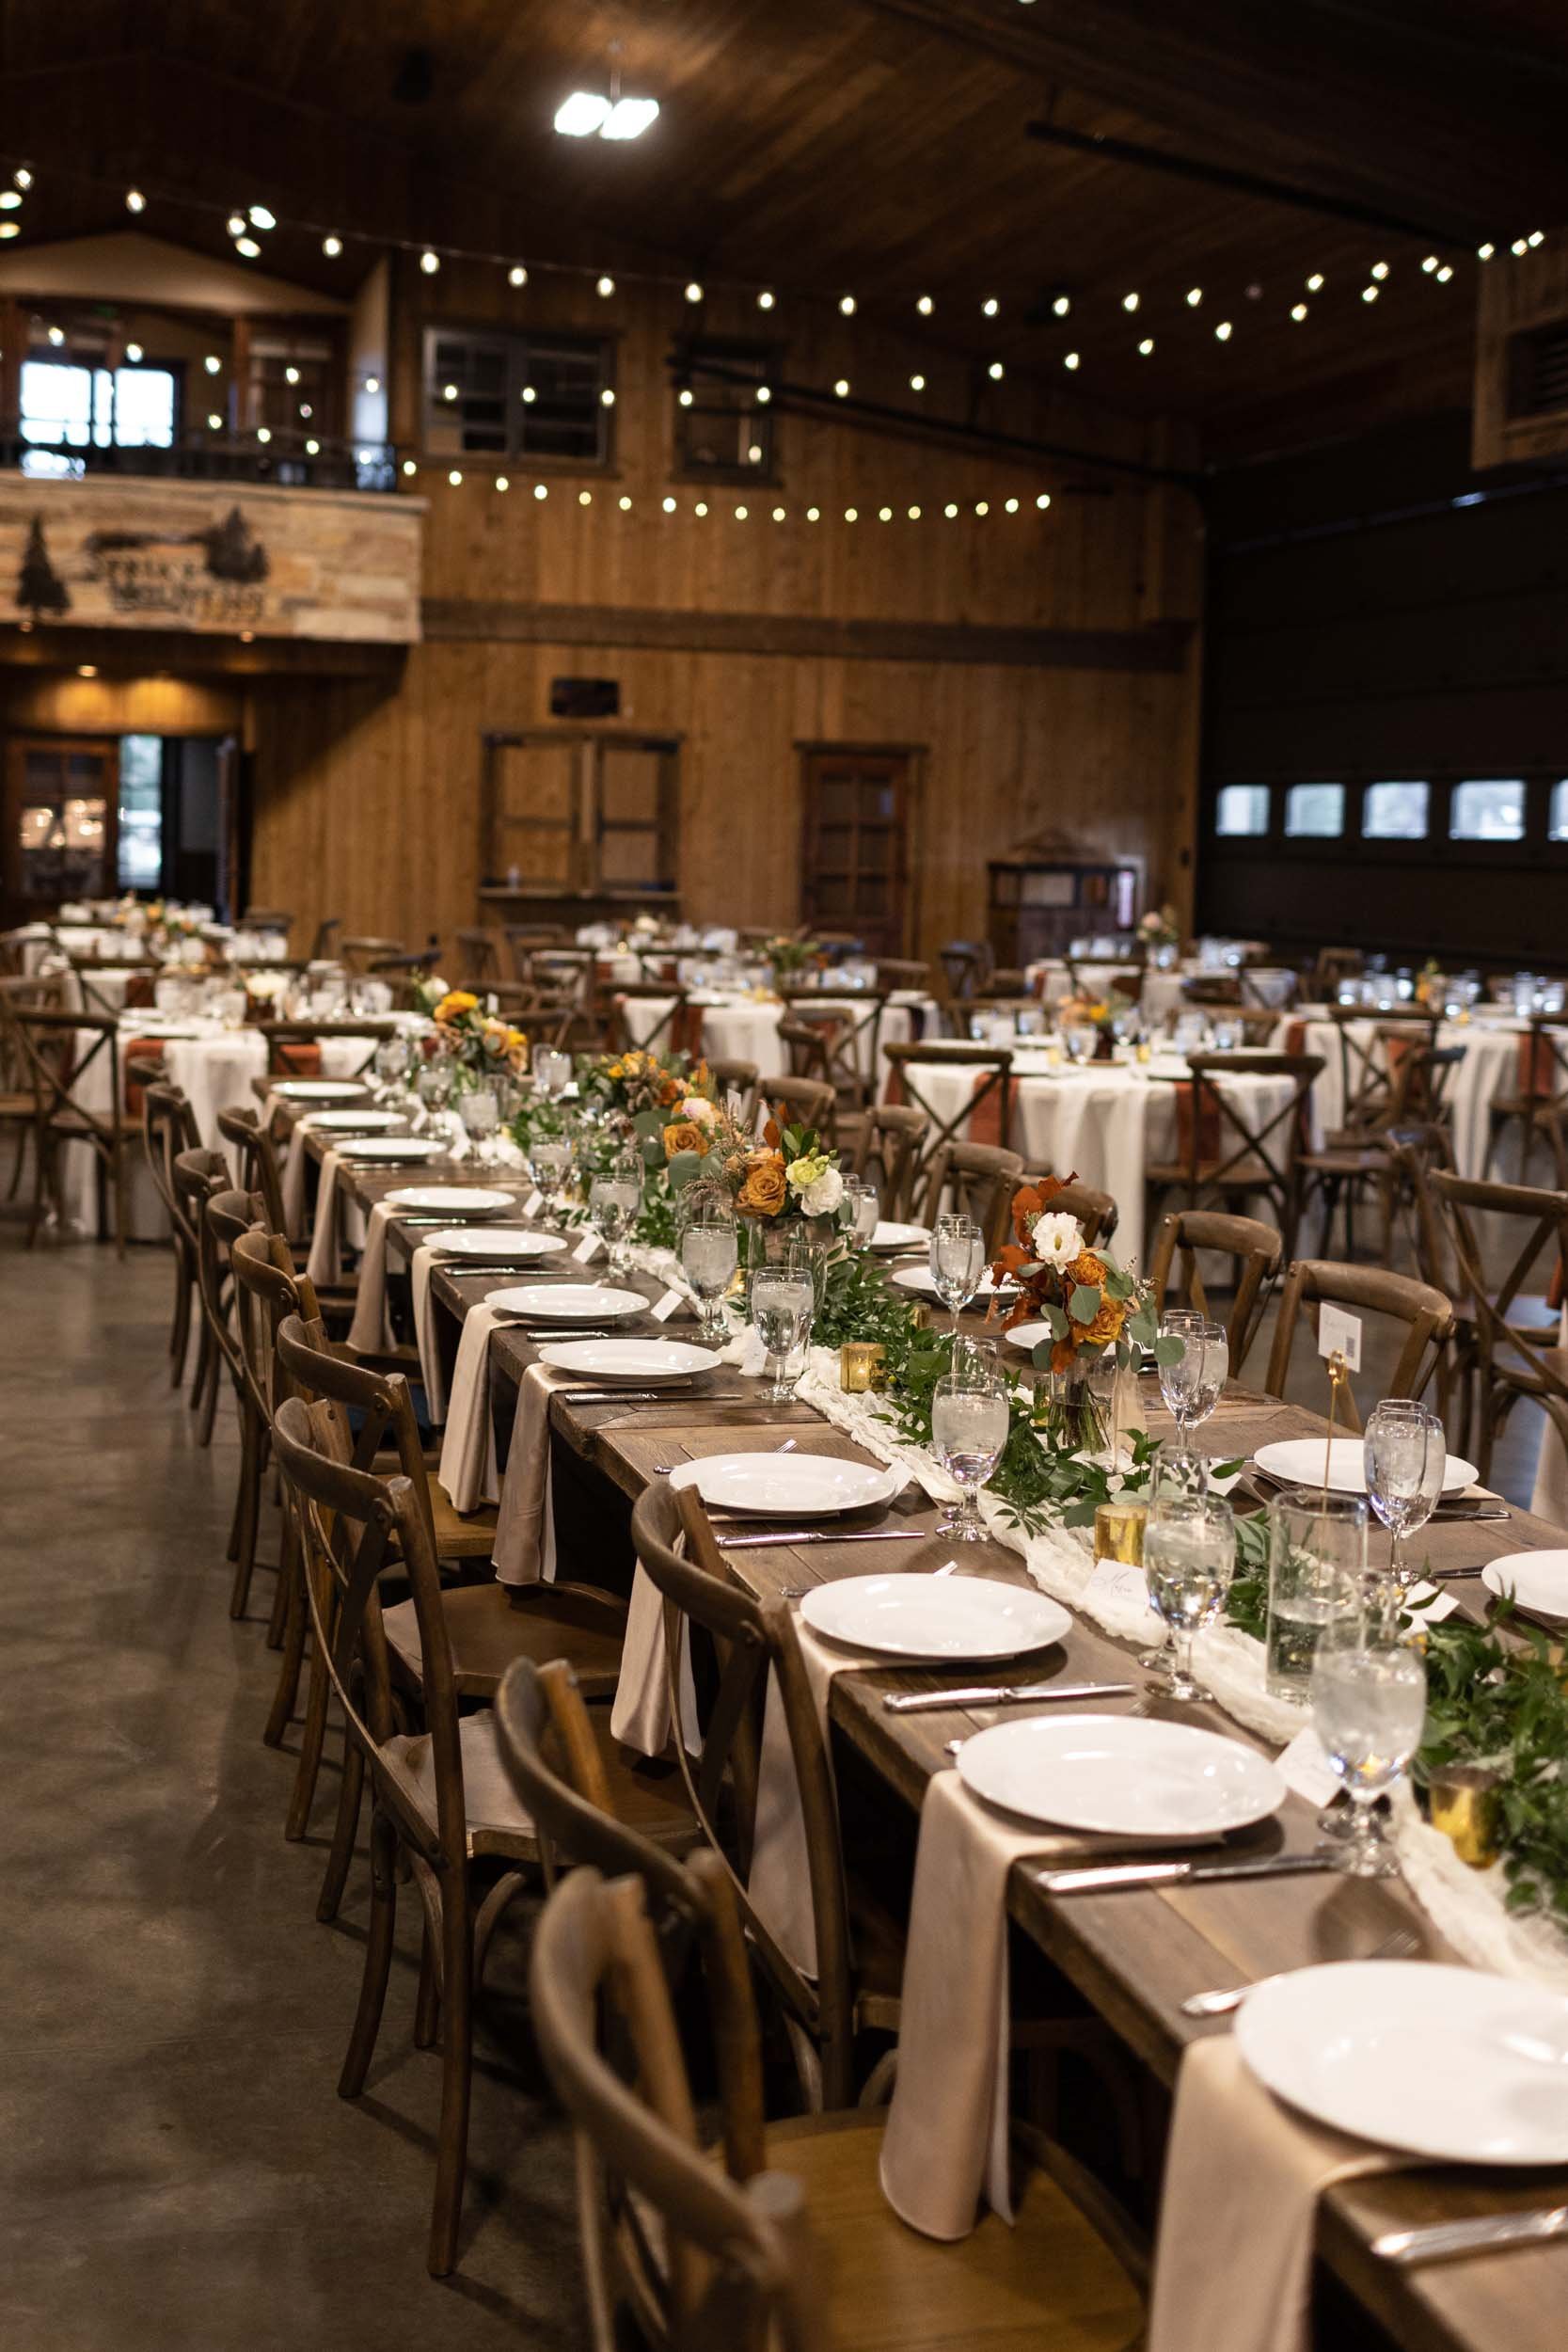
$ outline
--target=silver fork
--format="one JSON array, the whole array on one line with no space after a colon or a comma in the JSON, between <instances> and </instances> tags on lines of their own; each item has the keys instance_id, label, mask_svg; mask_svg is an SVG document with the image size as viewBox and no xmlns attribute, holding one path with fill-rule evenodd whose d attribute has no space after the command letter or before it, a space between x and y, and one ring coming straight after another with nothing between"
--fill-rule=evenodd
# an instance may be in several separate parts
<instances>
[{"instance_id":1,"label":"silver fork","mask_svg":"<svg viewBox=\"0 0 1568 2352\"><path fill-rule=\"evenodd\" d=\"M1206 2018L1232 2013L1259 1986L1275 1980L1277 1973L1239 1986L1201 1992L1187 1997L1180 2005L1183 2013L1191 2017ZM1418 1948L1419 1938L1412 1930L1402 1929L1394 1931L1370 1952L1357 1957L1373 1960L1407 1957Z\"/></svg>"}]
</instances>

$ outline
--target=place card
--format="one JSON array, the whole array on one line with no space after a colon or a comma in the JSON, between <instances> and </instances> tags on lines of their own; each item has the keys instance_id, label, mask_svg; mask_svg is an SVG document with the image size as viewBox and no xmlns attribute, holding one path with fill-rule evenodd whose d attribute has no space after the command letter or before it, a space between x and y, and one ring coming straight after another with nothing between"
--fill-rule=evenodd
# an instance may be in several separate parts
<instances>
[{"instance_id":1,"label":"place card","mask_svg":"<svg viewBox=\"0 0 1568 2352\"><path fill-rule=\"evenodd\" d=\"M1147 1576L1141 1565L1106 1557L1097 1563L1085 1590L1085 1597L1142 1610L1155 1615L1148 1595Z\"/></svg>"},{"instance_id":2,"label":"place card","mask_svg":"<svg viewBox=\"0 0 1568 2352\"><path fill-rule=\"evenodd\" d=\"M676 1312L683 1303L682 1294L673 1288L665 1291L650 1311L652 1317L661 1323L666 1322Z\"/></svg>"},{"instance_id":3,"label":"place card","mask_svg":"<svg viewBox=\"0 0 1568 2352\"><path fill-rule=\"evenodd\" d=\"M1337 1354L1342 1356L1346 1369L1353 1373L1360 1370L1363 1323L1361 1319L1325 1302L1320 1308L1318 1330L1318 1353L1326 1359Z\"/></svg>"},{"instance_id":4,"label":"place card","mask_svg":"<svg viewBox=\"0 0 1568 2352\"><path fill-rule=\"evenodd\" d=\"M602 1252L604 1246L603 1237L596 1232L590 1230L584 1235L571 1254L575 1262L587 1264Z\"/></svg>"},{"instance_id":5,"label":"place card","mask_svg":"<svg viewBox=\"0 0 1568 2352\"><path fill-rule=\"evenodd\" d=\"M521 1208L520 1215L523 1220L530 1221L535 1219L544 1204L544 1197L536 1186L530 1194Z\"/></svg>"},{"instance_id":6,"label":"place card","mask_svg":"<svg viewBox=\"0 0 1568 2352\"><path fill-rule=\"evenodd\" d=\"M1309 1723L1298 1733L1275 1759L1277 1769L1291 1789L1315 1807L1323 1808L1338 1794L1342 1784L1328 1759L1316 1729Z\"/></svg>"},{"instance_id":7,"label":"place card","mask_svg":"<svg viewBox=\"0 0 1568 2352\"><path fill-rule=\"evenodd\" d=\"M1405 1612L1416 1624L1438 1623L1454 1613L1458 1606L1458 1597L1451 1592L1421 1580L1410 1589L1405 1600Z\"/></svg>"}]
</instances>

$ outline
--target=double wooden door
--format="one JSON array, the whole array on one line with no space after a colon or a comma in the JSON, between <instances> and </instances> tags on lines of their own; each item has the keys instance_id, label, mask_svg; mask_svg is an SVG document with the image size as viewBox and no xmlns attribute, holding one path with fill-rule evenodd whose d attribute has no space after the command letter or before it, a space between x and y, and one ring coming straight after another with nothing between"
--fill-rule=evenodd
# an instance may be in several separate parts
<instances>
[{"instance_id":1,"label":"double wooden door","mask_svg":"<svg viewBox=\"0 0 1568 2352\"><path fill-rule=\"evenodd\" d=\"M803 752L802 919L815 932L849 932L862 940L869 952L896 957L904 951L908 916L911 756L905 751L828 746Z\"/></svg>"},{"instance_id":2,"label":"double wooden door","mask_svg":"<svg viewBox=\"0 0 1568 2352\"><path fill-rule=\"evenodd\" d=\"M118 882L119 739L24 734L11 738L6 766L3 879L7 915L24 920L69 900L115 897Z\"/></svg>"}]
</instances>

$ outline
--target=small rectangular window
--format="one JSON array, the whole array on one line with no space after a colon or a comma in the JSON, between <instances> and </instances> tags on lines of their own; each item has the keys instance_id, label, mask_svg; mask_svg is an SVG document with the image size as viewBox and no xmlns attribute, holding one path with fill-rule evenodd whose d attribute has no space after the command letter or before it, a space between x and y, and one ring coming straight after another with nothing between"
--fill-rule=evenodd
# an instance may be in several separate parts
<instances>
[{"instance_id":1,"label":"small rectangular window","mask_svg":"<svg viewBox=\"0 0 1568 2352\"><path fill-rule=\"evenodd\" d=\"M1449 836L1454 840L1515 841L1523 839L1525 830L1526 787L1522 778L1461 781L1453 790Z\"/></svg>"},{"instance_id":2,"label":"small rectangular window","mask_svg":"<svg viewBox=\"0 0 1568 2352\"><path fill-rule=\"evenodd\" d=\"M600 339L552 335L513 336L431 327L425 337L424 446L432 454L505 457L605 465L610 462L612 407L611 344Z\"/></svg>"},{"instance_id":3,"label":"small rectangular window","mask_svg":"<svg viewBox=\"0 0 1568 2352\"><path fill-rule=\"evenodd\" d=\"M156 889L162 873L163 741L156 736L126 735L120 739L118 850L119 885L122 890Z\"/></svg>"},{"instance_id":4,"label":"small rectangular window","mask_svg":"<svg viewBox=\"0 0 1568 2352\"><path fill-rule=\"evenodd\" d=\"M721 339L705 339L683 345L677 375L674 443L675 469L680 473L739 479L772 476L774 454L770 380L777 373L777 354L769 347Z\"/></svg>"},{"instance_id":5,"label":"small rectangular window","mask_svg":"<svg viewBox=\"0 0 1568 2352\"><path fill-rule=\"evenodd\" d=\"M1370 839L1424 839L1428 834L1430 787L1424 781L1390 781L1370 784L1365 796L1362 829L1363 836Z\"/></svg>"},{"instance_id":6,"label":"small rectangular window","mask_svg":"<svg viewBox=\"0 0 1568 2352\"><path fill-rule=\"evenodd\" d=\"M1222 787L1216 800L1215 833L1222 836L1263 835L1269 831L1271 793L1268 786L1237 784Z\"/></svg>"},{"instance_id":7,"label":"small rectangular window","mask_svg":"<svg viewBox=\"0 0 1568 2352\"><path fill-rule=\"evenodd\" d=\"M1288 837L1339 837L1343 832L1345 787L1336 783L1301 783L1289 787L1286 803L1285 831Z\"/></svg>"},{"instance_id":8,"label":"small rectangular window","mask_svg":"<svg viewBox=\"0 0 1568 2352\"><path fill-rule=\"evenodd\" d=\"M1558 781L1553 787L1550 804L1549 838L1554 841L1568 841L1568 779Z\"/></svg>"}]
</instances>

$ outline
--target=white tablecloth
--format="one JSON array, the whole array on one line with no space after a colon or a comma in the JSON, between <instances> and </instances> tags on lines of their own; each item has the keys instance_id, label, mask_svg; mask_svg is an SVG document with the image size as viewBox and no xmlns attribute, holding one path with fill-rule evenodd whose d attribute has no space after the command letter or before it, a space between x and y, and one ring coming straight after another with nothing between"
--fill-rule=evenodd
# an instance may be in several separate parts
<instances>
[{"instance_id":1,"label":"white tablecloth","mask_svg":"<svg viewBox=\"0 0 1568 2352\"><path fill-rule=\"evenodd\" d=\"M1473 1180L1481 1178L1488 1138L1490 1107L1497 1094L1513 1092L1518 1085L1520 1024L1510 1017L1486 1016L1465 1023L1440 1023L1435 1038L1439 1047L1463 1046L1465 1057L1449 1082L1446 1097L1451 1114L1456 1165L1460 1174ZM1345 1092L1338 1025L1323 1018L1310 1018L1310 1008L1305 1022L1304 1051L1323 1056L1326 1065L1313 1090L1313 1124L1322 1135L1344 1124ZM1362 1051L1370 1050L1379 1017L1372 1014L1351 1025L1351 1036ZM1495 1167L1491 1173L1499 1180L1517 1181L1517 1162L1508 1168ZM1286 1014L1275 1035L1281 1042L1296 1015ZM1360 1064L1352 1057L1352 1085Z\"/></svg>"},{"instance_id":2,"label":"white tablecloth","mask_svg":"<svg viewBox=\"0 0 1568 2352\"><path fill-rule=\"evenodd\" d=\"M841 1012L859 1022L869 1010L863 1000L852 996L813 995L802 1008L743 996L723 998L698 993L688 1000L702 1010L702 1051L707 1058L754 1062L763 1080L785 1074L789 1054L777 1036L780 1022L799 1010ZM890 996L881 1015L879 1045L909 1041L913 1035L912 1012L920 1010L927 1034L934 1027L937 1009L933 998L900 991ZM673 998L630 999L626 1009L634 1035L645 1040L670 1013ZM863 1075L871 1076L869 1035L860 1036L859 1057ZM885 1061L878 1073L879 1087L886 1077ZM668 1050L668 1036L660 1043Z\"/></svg>"},{"instance_id":3,"label":"white tablecloth","mask_svg":"<svg viewBox=\"0 0 1568 2352\"><path fill-rule=\"evenodd\" d=\"M1111 1248L1121 1265L1143 1264L1145 1246L1145 1171L1148 1162L1171 1162L1179 1156L1176 1087L1139 1065L1095 1064L1053 1067L1027 1051L1015 1057L1013 1113L1007 1139L1033 1172L1049 1171L1110 1193L1119 1205L1119 1223ZM977 1073L973 1066L934 1062L910 1065L913 1085L943 1120L956 1117L974 1089ZM1241 1116L1256 1130L1289 1099L1291 1089L1287 1079L1238 1075L1225 1080L1222 1091L1234 1097ZM1228 1128L1220 1141L1227 1153L1240 1140ZM994 1091L986 1104L988 1114L995 1107ZM1177 1072L1174 1062L1154 1067Z\"/></svg>"}]
</instances>

